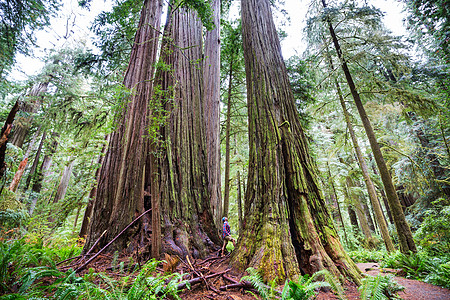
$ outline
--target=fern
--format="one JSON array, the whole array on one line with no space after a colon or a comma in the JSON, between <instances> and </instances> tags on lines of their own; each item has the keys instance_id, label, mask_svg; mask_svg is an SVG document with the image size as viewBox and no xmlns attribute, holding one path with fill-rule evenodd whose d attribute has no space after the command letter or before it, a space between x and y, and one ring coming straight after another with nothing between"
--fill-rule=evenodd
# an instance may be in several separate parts
<instances>
[{"instance_id":1,"label":"fern","mask_svg":"<svg viewBox=\"0 0 450 300\"><path fill-rule=\"evenodd\" d=\"M394 275L382 276L380 274L374 277L370 276L363 279L362 284L358 289L360 291L362 300L375 300L394 299L398 299L397 295L396 297L397 292L405 289L393 280Z\"/></svg>"},{"instance_id":2,"label":"fern","mask_svg":"<svg viewBox=\"0 0 450 300\"><path fill-rule=\"evenodd\" d=\"M242 277L240 281L249 281L252 285L258 292L263 299L265 300L269 299L268 290L264 283L263 282L262 276L260 275L258 271L251 267L246 269L247 273L249 273L249 275L245 276Z\"/></svg>"}]
</instances>

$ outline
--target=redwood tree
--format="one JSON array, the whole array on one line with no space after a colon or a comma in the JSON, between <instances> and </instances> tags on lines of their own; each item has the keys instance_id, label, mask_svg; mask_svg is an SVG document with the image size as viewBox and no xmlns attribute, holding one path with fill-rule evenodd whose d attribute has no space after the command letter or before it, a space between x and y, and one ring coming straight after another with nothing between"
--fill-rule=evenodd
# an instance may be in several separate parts
<instances>
[{"instance_id":1,"label":"redwood tree","mask_svg":"<svg viewBox=\"0 0 450 300\"><path fill-rule=\"evenodd\" d=\"M246 68L249 121L249 143L250 151L248 181L245 202L244 228L231 262L241 268L251 266L261 270L266 281L276 279L280 281L287 277L291 278L303 273L310 274L325 268L337 275L346 275L356 282L360 282L360 275L356 266L344 251L320 190L314 165L310 156L305 135L300 123L299 116L294 103L294 99L281 53L280 43L273 21L269 0L241 0L244 55Z\"/></svg>"},{"instance_id":2,"label":"redwood tree","mask_svg":"<svg viewBox=\"0 0 450 300\"><path fill-rule=\"evenodd\" d=\"M163 125L155 139L150 141L152 144L150 148L158 158L156 167L154 162L151 168L152 174L159 174L149 183L156 185L158 189L151 188L152 196L161 198L161 216L163 220L162 236L162 252L184 256L203 257L220 242L218 232L216 228L210 203L210 197L207 147L205 137L205 125L204 85L202 78L204 64L200 64L203 55L202 38L202 25L195 11L186 7L180 7L173 11L169 11L161 52L160 65L165 65L156 74L157 93L153 105L153 120L164 119ZM218 84L208 88L219 88ZM158 115L157 107L161 108Z\"/></svg>"},{"instance_id":3,"label":"redwood tree","mask_svg":"<svg viewBox=\"0 0 450 300\"><path fill-rule=\"evenodd\" d=\"M130 94L126 102L124 110L118 121L118 128L112 133L108 149L99 175L97 191L89 232L84 249L89 249L105 230L107 231L98 245L103 246L116 235L133 220L136 214L142 213L144 208L143 179L146 151L146 145L144 137L146 128L148 102L153 86L151 79L154 73L154 67L156 60L162 5L162 0L145 0L131 53L130 62L124 78L124 86L130 90ZM119 250L127 247L127 243L134 237L130 234L120 236L114 247Z\"/></svg>"}]
</instances>

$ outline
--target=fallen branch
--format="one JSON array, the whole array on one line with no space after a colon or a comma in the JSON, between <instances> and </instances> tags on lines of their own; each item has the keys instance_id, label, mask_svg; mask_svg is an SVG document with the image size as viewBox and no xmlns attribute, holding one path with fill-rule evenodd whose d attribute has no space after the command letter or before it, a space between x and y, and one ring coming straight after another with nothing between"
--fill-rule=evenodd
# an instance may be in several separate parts
<instances>
[{"instance_id":1,"label":"fallen branch","mask_svg":"<svg viewBox=\"0 0 450 300\"><path fill-rule=\"evenodd\" d=\"M185 282L180 283L177 287L178 290L180 290L186 287L187 284L192 285L203 281L203 279L206 279L221 275L228 272L231 269L227 269L227 270L221 272L208 275L203 277L199 277L189 280Z\"/></svg>"},{"instance_id":2,"label":"fallen branch","mask_svg":"<svg viewBox=\"0 0 450 300\"><path fill-rule=\"evenodd\" d=\"M94 255L87 261L81 266L76 269L75 272L77 273L83 269L93 260L102 252L108 247L119 237L130 227L145 214L151 211L151 208L140 215L135 219L127 226L117 235L105 246L98 252Z\"/></svg>"},{"instance_id":3,"label":"fallen branch","mask_svg":"<svg viewBox=\"0 0 450 300\"><path fill-rule=\"evenodd\" d=\"M252 284L250 282L246 281L241 281L243 282L234 283L229 285L221 286L219 289L222 291L224 291L231 288L245 288L250 289L248 288L253 288Z\"/></svg>"}]
</instances>

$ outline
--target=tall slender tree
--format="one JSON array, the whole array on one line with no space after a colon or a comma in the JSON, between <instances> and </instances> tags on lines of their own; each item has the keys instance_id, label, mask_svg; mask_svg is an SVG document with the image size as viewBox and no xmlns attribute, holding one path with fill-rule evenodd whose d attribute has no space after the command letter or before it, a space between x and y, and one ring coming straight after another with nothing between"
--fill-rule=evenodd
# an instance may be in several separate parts
<instances>
[{"instance_id":1,"label":"tall slender tree","mask_svg":"<svg viewBox=\"0 0 450 300\"><path fill-rule=\"evenodd\" d=\"M237 247L232 258L232 263L240 267L251 266L262 270L264 278L268 280L282 280L287 277L294 277L302 272L310 274L325 268L337 275L346 275L356 282L360 280L359 271L343 249L319 188L314 165L310 156L305 135L301 126L299 116L294 104L294 99L281 53L280 43L273 21L269 0L241 0L244 55L246 68L249 121L250 155L248 181L245 202L245 215L243 235L239 238Z\"/></svg>"},{"instance_id":2,"label":"tall slender tree","mask_svg":"<svg viewBox=\"0 0 450 300\"><path fill-rule=\"evenodd\" d=\"M343 54L341 47L333 26L331 19L327 16L326 20L329 32L333 43L348 85L361 119L380 173L389 203L390 209L393 214L395 224L399 238L400 244L400 250L404 253L411 251L415 252L416 248L411 231L407 222L396 192L391 176L384 160L382 153L371 124L361 100L352 76L347 64L346 59ZM325 9L327 6L325 0L321 0Z\"/></svg>"}]
</instances>

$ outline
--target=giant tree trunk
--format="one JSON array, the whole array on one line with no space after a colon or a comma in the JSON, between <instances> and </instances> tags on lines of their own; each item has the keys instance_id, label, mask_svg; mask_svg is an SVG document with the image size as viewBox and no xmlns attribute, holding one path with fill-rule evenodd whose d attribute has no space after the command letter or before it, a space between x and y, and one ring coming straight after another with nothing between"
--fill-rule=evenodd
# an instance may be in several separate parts
<instances>
[{"instance_id":1,"label":"giant tree trunk","mask_svg":"<svg viewBox=\"0 0 450 300\"><path fill-rule=\"evenodd\" d=\"M281 52L281 48L273 21L269 0L241 0L244 55L246 68L249 121L249 170L245 203L244 229L231 259L232 263L241 268L254 267L262 271L264 279L282 281L287 277L291 278L303 273L311 274L324 268L337 275L343 275L356 282L360 282L360 275L356 266L343 249L319 188L316 172L300 122Z\"/></svg>"},{"instance_id":2,"label":"giant tree trunk","mask_svg":"<svg viewBox=\"0 0 450 300\"><path fill-rule=\"evenodd\" d=\"M158 47L159 30L162 6L162 0L146 0L143 5L140 20L131 53L130 62L124 78L124 86L130 90L129 98L124 100L126 105L121 117L119 117L117 130L111 134L111 140L100 172L92 219L84 249L89 249L105 230L108 230L99 243L99 247L103 246L114 237L133 220L135 216L143 212L144 204L142 183L146 158L146 128L148 113L148 103L152 95L154 69ZM111 249L116 249L120 250L128 248L130 242L135 237L131 234L123 234L115 243Z\"/></svg>"},{"instance_id":3,"label":"giant tree trunk","mask_svg":"<svg viewBox=\"0 0 450 300\"><path fill-rule=\"evenodd\" d=\"M32 125L34 115L40 106L42 101L42 94L46 92L49 82L42 83L38 83L34 85L25 97L25 101L20 104L19 110L25 114L17 118L14 123L14 127L11 139L11 143L20 148L22 148L23 144L28 133Z\"/></svg>"},{"instance_id":4,"label":"giant tree trunk","mask_svg":"<svg viewBox=\"0 0 450 300\"><path fill-rule=\"evenodd\" d=\"M219 128L220 124L220 95L219 91L220 87L220 0L209 0L212 10L213 21L215 26L213 29L206 32L205 39L203 70L203 92L204 118L206 125L206 139L208 162L208 186L212 211L216 225L221 224L220 220L222 216L221 190L220 183L221 179L220 160L220 132Z\"/></svg>"},{"instance_id":5,"label":"giant tree trunk","mask_svg":"<svg viewBox=\"0 0 450 300\"><path fill-rule=\"evenodd\" d=\"M409 225L406 221L405 216L400 203L388 169L385 162L379 145L361 100L341 49L331 21L327 19L330 34L338 56L351 93L363 124L367 136L378 167L388 200L391 212L392 212L400 244L400 251L407 254L409 251L416 252L416 248ZM322 0L323 6L326 7L325 0Z\"/></svg>"},{"instance_id":6,"label":"giant tree trunk","mask_svg":"<svg viewBox=\"0 0 450 300\"><path fill-rule=\"evenodd\" d=\"M210 203L208 172L207 146L204 138L205 134L204 127L204 113L202 72L201 65L195 64L202 56L202 25L198 19L197 14L187 8L181 7L174 11L169 11L161 53L161 61L171 67L171 71L159 70L156 76L156 82L158 90L165 91L159 96L163 110L170 113L166 122L160 132L161 139L160 143L165 146L158 150L163 152L159 156L159 195L161 202L161 212L164 224L163 228L162 251L181 256L203 257L220 242Z\"/></svg>"}]
</instances>

